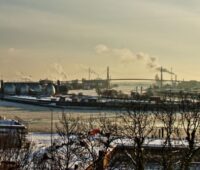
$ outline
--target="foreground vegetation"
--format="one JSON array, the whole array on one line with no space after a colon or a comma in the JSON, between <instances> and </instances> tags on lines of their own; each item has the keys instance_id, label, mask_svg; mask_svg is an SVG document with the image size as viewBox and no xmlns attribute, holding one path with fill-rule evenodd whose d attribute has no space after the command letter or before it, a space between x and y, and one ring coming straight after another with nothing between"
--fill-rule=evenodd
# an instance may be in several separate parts
<instances>
[{"instance_id":1,"label":"foreground vegetation","mask_svg":"<svg viewBox=\"0 0 200 170\"><path fill-rule=\"evenodd\" d=\"M105 114L101 114L97 116L89 116L87 119L67 113L63 110L61 119L55 123L55 128L60 138L52 142L51 146L41 147L36 150L34 144L25 142L19 147L5 147L1 145L0 161L2 166L8 165L12 162L15 169L75 169L112 169L116 168L121 169L131 169L140 170L144 169L150 164L156 164L162 169L166 170L179 169L188 170L192 162L200 162L200 140L199 136L200 116L200 104L196 99L188 101L184 99L179 104L179 113L174 107L170 107L169 103L174 104L175 100L170 99L167 104L159 103L160 107L156 108L151 111L147 111L144 104L139 108L135 109L131 108L122 114L116 114L116 116L109 117ZM152 146L151 142L156 140L160 142L156 146Z\"/></svg>"}]
</instances>

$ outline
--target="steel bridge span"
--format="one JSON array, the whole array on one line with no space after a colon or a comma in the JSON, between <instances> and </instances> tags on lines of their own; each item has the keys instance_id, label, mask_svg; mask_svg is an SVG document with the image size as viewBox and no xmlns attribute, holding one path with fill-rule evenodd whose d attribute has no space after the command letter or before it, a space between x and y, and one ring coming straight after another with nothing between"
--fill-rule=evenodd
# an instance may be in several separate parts
<instances>
[{"instance_id":1,"label":"steel bridge span","mask_svg":"<svg viewBox=\"0 0 200 170\"><path fill-rule=\"evenodd\" d=\"M155 81L155 79L145 78L112 78L108 80L112 81ZM173 81L171 80L161 80L164 81ZM158 81L160 81L159 79Z\"/></svg>"},{"instance_id":2,"label":"steel bridge span","mask_svg":"<svg viewBox=\"0 0 200 170\"><path fill-rule=\"evenodd\" d=\"M147 78L110 78L108 79L101 79L99 80L112 81L156 81L155 79ZM172 82L170 81L176 82L180 82L180 80L173 80L165 79L167 80L164 79L162 80L157 80L157 81L161 82L159 81L168 82ZM90 81L95 81L99 79L97 79L90 79ZM74 81L72 80L67 80L70 81ZM77 81L81 81L83 80L79 80Z\"/></svg>"},{"instance_id":3,"label":"steel bridge span","mask_svg":"<svg viewBox=\"0 0 200 170\"><path fill-rule=\"evenodd\" d=\"M176 82L182 82L179 80L170 80L172 79L168 80L170 79L157 80L149 78L112 78L108 80L111 81L156 81L161 82L159 81L166 82L173 82L171 81Z\"/></svg>"}]
</instances>

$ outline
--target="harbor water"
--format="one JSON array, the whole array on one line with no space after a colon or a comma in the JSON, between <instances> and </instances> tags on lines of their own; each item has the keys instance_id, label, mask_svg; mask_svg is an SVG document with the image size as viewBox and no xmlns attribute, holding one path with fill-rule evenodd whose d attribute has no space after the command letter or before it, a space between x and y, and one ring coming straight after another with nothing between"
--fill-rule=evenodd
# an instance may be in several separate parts
<instances>
[{"instance_id":1,"label":"harbor water","mask_svg":"<svg viewBox=\"0 0 200 170\"><path fill-rule=\"evenodd\" d=\"M131 91L138 91L140 93L142 88L143 92L144 91L151 86L153 82L137 82L133 81L135 82L114 82L113 84L117 84L117 87L114 87L112 88L118 91L121 91L126 94L130 94ZM76 94L81 93L85 95L87 95L96 96L97 94L95 90L96 89L91 89L93 90L70 90L69 93L74 93ZM112 85L112 83L110 84Z\"/></svg>"}]
</instances>

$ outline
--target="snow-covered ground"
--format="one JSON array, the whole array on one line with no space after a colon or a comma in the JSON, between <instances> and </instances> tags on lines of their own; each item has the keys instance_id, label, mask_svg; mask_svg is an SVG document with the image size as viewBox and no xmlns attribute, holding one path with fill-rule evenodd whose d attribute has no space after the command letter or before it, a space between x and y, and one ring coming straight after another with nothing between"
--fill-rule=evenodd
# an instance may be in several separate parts
<instances>
[{"instance_id":1,"label":"snow-covered ground","mask_svg":"<svg viewBox=\"0 0 200 170\"><path fill-rule=\"evenodd\" d=\"M49 133L29 133L27 136L28 139L33 142L39 144L43 144L47 146L50 146L51 142L51 134ZM159 147L163 145L165 141L164 140L164 139L153 138L149 138L145 140L144 145L146 146L155 147ZM110 145L113 147L118 145L131 146L133 145L133 139L123 138L125 139L117 139L113 141ZM183 139L179 140L178 139L176 140L172 140L171 142L173 147L174 146L179 147L186 146L188 145L187 141ZM52 136L53 141L58 141L59 139L59 135L54 133ZM99 139L103 140L104 139L100 136L95 136L97 137L93 137L93 139L94 141ZM198 145L200 145L199 143Z\"/></svg>"},{"instance_id":2,"label":"snow-covered ground","mask_svg":"<svg viewBox=\"0 0 200 170\"><path fill-rule=\"evenodd\" d=\"M45 146L50 146L51 144L51 134L49 133L30 133L27 135L27 139L32 142L38 144L43 144ZM59 137L57 134L53 133L52 136L53 141L58 139Z\"/></svg>"}]
</instances>

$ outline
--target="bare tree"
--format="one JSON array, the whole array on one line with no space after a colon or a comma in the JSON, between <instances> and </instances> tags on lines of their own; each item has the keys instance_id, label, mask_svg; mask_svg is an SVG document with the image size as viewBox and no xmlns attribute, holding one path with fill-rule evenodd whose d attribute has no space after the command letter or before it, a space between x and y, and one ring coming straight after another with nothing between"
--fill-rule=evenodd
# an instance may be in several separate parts
<instances>
[{"instance_id":1,"label":"bare tree","mask_svg":"<svg viewBox=\"0 0 200 170\"><path fill-rule=\"evenodd\" d=\"M185 136L186 143L185 146L186 147L182 152L182 156L180 168L184 170L188 170L190 165L190 164L196 155L199 154L200 148L198 144L198 139L200 123L200 106L198 102L191 101L188 103L182 103L181 107L183 107L184 108L182 112L181 113L180 123L182 128L183 128L183 136Z\"/></svg>"},{"instance_id":2,"label":"bare tree","mask_svg":"<svg viewBox=\"0 0 200 170\"><path fill-rule=\"evenodd\" d=\"M90 166L87 166L90 168L94 170L101 169L100 166L100 162L103 156L101 153L101 148L102 144L100 138L102 137L98 136L95 136L100 134L99 124L98 123L97 118L91 115L87 123L88 124L85 124L83 132L84 132L84 135L81 141L81 144L84 148L86 156L87 154L90 161ZM101 155L98 154L100 153Z\"/></svg>"},{"instance_id":3,"label":"bare tree","mask_svg":"<svg viewBox=\"0 0 200 170\"><path fill-rule=\"evenodd\" d=\"M146 144L148 143L148 139L152 134L154 129L155 121L155 116L153 112L147 112L144 107L139 109L131 110L127 110L127 114L124 114L122 118L123 118L123 122L124 126L123 132L122 132L126 138L130 139L129 142L131 143L133 151L131 153L125 148L126 155L129 157L131 162L134 167L135 170L140 170L144 169L145 163L147 162L148 158L147 159L148 155L145 152L144 148L145 142L146 140Z\"/></svg>"},{"instance_id":4,"label":"bare tree","mask_svg":"<svg viewBox=\"0 0 200 170\"><path fill-rule=\"evenodd\" d=\"M55 163L61 170L64 169L68 169L73 168L78 165L75 164L79 161L81 161L81 155L83 151L83 149L81 145L80 144L80 140L82 136L82 132L81 134L82 128L82 124L79 117L74 117L70 114L65 114L63 111L62 118L59 124L56 125L57 132L59 136L58 142L53 147L54 151L55 149L54 156L56 160ZM59 143L60 141L60 144L57 144Z\"/></svg>"},{"instance_id":5,"label":"bare tree","mask_svg":"<svg viewBox=\"0 0 200 170\"><path fill-rule=\"evenodd\" d=\"M85 163L89 165L88 168L86 169L101 170L107 167L103 163L105 160L105 155L110 147L111 142L114 140L114 136L116 136L116 122L110 117L106 114L101 114L97 116L94 116L91 115L84 127L83 134L82 139L81 137L80 143L84 150L85 155L88 155L89 164Z\"/></svg>"},{"instance_id":6,"label":"bare tree","mask_svg":"<svg viewBox=\"0 0 200 170\"><path fill-rule=\"evenodd\" d=\"M169 102L161 104L156 115L157 116L157 120L161 125L162 135L162 139L160 140L164 142L160 145L162 145L161 154L161 158L160 162L164 170L173 170L176 163L178 160L178 154L179 150L175 147L174 148L173 142L178 135L178 130L179 128L177 122L177 115L176 110L174 107L174 102L171 97Z\"/></svg>"},{"instance_id":7,"label":"bare tree","mask_svg":"<svg viewBox=\"0 0 200 170\"><path fill-rule=\"evenodd\" d=\"M120 135L121 129L120 122L122 119L120 115L119 114L111 115L104 113L106 114L101 114L98 122L99 126L101 129L101 134L104 140L103 139L102 144L104 144L105 150L106 152L110 146L111 148L110 144L115 140L121 138L121 133Z\"/></svg>"},{"instance_id":8,"label":"bare tree","mask_svg":"<svg viewBox=\"0 0 200 170\"><path fill-rule=\"evenodd\" d=\"M54 140L53 145L48 147L44 147L42 154L40 152L35 153L34 166L34 168L39 169L53 169L58 170L56 169L63 170L73 169L78 166L77 165L77 164L82 162L81 157L83 151L83 147L80 144L80 139L82 135L81 132L82 128L80 118L78 117L74 117L72 114L66 113L63 110L62 116L60 119L59 123L56 124L56 129L58 136L58 138Z\"/></svg>"}]
</instances>

